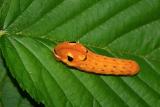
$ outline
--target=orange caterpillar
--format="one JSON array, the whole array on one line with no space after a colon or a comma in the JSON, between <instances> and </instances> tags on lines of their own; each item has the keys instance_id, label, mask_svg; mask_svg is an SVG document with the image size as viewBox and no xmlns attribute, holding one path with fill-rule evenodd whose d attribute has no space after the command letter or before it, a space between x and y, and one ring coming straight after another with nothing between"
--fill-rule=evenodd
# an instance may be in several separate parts
<instances>
[{"instance_id":1,"label":"orange caterpillar","mask_svg":"<svg viewBox=\"0 0 160 107\"><path fill-rule=\"evenodd\" d=\"M61 61L69 66L85 71L99 74L103 74L120 75L133 75L137 74L139 70L139 66L135 61L131 60L121 59L117 58L113 58L105 56L99 55L95 53L92 52L82 45L82 44L74 42L65 42L58 44L54 49L53 51L56 58L60 61Z\"/></svg>"}]
</instances>

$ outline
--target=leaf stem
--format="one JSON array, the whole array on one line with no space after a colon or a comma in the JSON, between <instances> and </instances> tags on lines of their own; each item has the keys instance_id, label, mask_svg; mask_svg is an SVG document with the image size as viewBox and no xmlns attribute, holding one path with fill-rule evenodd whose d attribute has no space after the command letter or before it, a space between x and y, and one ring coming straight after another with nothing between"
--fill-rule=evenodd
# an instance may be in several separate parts
<instances>
[{"instance_id":1,"label":"leaf stem","mask_svg":"<svg viewBox=\"0 0 160 107\"><path fill-rule=\"evenodd\" d=\"M0 30L0 38L7 33L6 32L6 31Z\"/></svg>"}]
</instances>

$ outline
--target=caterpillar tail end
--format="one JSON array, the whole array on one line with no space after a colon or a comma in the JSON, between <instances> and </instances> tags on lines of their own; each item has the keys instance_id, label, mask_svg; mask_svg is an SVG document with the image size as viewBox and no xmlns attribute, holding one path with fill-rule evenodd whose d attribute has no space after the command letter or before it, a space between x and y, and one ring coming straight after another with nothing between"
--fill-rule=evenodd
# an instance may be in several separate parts
<instances>
[{"instance_id":1,"label":"caterpillar tail end","mask_svg":"<svg viewBox=\"0 0 160 107\"><path fill-rule=\"evenodd\" d=\"M134 61L130 61L132 62L132 69L129 75L133 76L134 75L138 74L140 70L140 67L138 63Z\"/></svg>"}]
</instances>

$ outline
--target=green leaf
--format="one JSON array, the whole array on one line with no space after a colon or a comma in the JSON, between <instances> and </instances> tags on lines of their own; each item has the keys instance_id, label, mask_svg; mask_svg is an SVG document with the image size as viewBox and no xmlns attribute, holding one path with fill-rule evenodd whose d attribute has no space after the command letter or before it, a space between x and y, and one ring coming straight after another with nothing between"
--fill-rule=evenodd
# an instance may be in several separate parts
<instances>
[{"instance_id":1,"label":"green leaf","mask_svg":"<svg viewBox=\"0 0 160 107\"><path fill-rule=\"evenodd\" d=\"M1 9L6 8L6 15L0 16L0 23L2 27L2 31L7 31L0 39L0 45L3 56L12 75L18 82L21 88L25 90L38 102L44 103L46 107L65 107L63 106L72 107L123 107L127 106L132 107L158 107L160 104L160 38L160 16L159 12L160 8L160 0L77 0L25 0L22 1L18 0L8 1L10 7L3 5L5 4L4 0L0 0L4 2L0 7ZM135 76L113 76L90 74L69 67L60 62L56 61L52 51L55 46L60 42L65 41L73 41L79 41L96 53L108 56L132 59L138 62L141 69L139 74Z\"/></svg>"},{"instance_id":2,"label":"green leaf","mask_svg":"<svg viewBox=\"0 0 160 107\"><path fill-rule=\"evenodd\" d=\"M20 89L15 81L7 71L5 67L4 63L1 56L0 57L0 107L12 107L14 104L14 107L33 107L34 104L36 107L36 103L32 101L32 103L28 101L28 99L32 99L25 93L27 92L24 92Z\"/></svg>"}]
</instances>

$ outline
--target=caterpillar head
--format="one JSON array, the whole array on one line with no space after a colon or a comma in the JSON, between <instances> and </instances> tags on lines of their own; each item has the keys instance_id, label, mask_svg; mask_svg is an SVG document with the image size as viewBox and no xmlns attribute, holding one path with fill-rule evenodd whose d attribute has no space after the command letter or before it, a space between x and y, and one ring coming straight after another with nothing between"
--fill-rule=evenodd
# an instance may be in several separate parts
<instances>
[{"instance_id":1,"label":"caterpillar head","mask_svg":"<svg viewBox=\"0 0 160 107\"><path fill-rule=\"evenodd\" d=\"M54 48L54 49L53 51L55 56L57 59L58 60L63 62L70 66L76 66L77 63L81 61L85 61L87 58L87 54L88 50L82 45L80 43L72 42L64 42L59 44Z\"/></svg>"}]
</instances>

